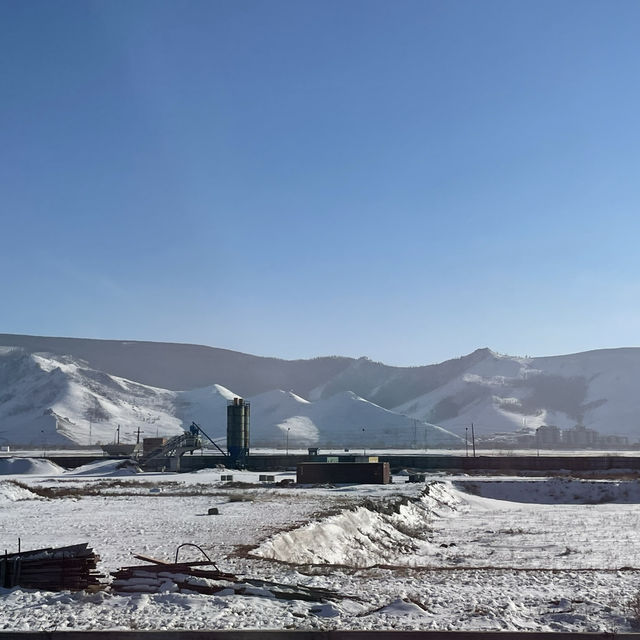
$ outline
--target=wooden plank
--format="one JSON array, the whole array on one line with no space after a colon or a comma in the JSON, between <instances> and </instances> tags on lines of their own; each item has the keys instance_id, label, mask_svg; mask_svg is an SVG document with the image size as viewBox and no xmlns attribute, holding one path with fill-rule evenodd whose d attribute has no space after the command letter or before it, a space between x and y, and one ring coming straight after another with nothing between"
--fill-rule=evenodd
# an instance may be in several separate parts
<instances>
[{"instance_id":1,"label":"wooden plank","mask_svg":"<svg viewBox=\"0 0 640 640\"><path fill-rule=\"evenodd\" d=\"M163 565L172 564L165 561L160 560L139 554L133 554L133 557L142 561L148 562L154 564Z\"/></svg>"}]
</instances>

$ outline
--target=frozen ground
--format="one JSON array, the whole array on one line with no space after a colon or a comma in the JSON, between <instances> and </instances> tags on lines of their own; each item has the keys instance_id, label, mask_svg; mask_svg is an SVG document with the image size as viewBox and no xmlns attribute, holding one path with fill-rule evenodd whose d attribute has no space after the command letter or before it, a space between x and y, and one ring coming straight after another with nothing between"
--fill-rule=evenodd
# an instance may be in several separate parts
<instances>
[{"instance_id":1,"label":"frozen ground","mask_svg":"<svg viewBox=\"0 0 640 640\"><path fill-rule=\"evenodd\" d=\"M235 595L221 596L169 593L118 596L106 590L94 594L0 589L0 629L131 629L224 628L532 630L627 631L631 629L625 604L640 588L640 489L637 479L585 481L557 478L524 478L436 475L423 484L406 484L400 475L391 486L296 487L258 483L258 474L233 472L236 486L220 482L220 472L211 470L189 474L134 474L107 461L63 474L34 462L25 473L0 477L0 543L13 552L20 536L23 549L88 541L101 557L100 567L105 573L135 563L133 552L173 561L177 545L187 541L199 544L224 570L246 576L330 588L345 596L332 603L314 603ZM219 516L204 515L213 505L221 511ZM291 473L276 474L275 482L294 477ZM180 558L201 559L184 549Z\"/></svg>"}]
</instances>

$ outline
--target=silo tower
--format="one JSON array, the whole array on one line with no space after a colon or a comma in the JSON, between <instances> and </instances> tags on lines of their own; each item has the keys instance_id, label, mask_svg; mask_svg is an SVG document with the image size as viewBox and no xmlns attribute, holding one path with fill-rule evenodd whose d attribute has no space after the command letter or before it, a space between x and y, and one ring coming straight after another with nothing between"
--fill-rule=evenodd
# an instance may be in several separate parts
<instances>
[{"instance_id":1,"label":"silo tower","mask_svg":"<svg viewBox=\"0 0 640 640\"><path fill-rule=\"evenodd\" d=\"M227 405L227 448L229 456L235 465L242 465L245 459L249 454L250 418L250 403L246 402L241 398L236 397Z\"/></svg>"}]
</instances>

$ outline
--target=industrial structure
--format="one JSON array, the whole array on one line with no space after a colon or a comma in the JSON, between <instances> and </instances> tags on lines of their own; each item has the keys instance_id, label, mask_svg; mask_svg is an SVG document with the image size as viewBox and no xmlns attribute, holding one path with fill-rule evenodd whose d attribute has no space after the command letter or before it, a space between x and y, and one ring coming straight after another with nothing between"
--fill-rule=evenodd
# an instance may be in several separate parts
<instances>
[{"instance_id":1,"label":"industrial structure","mask_svg":"<svg viewBox=\"0 0 640 640\"><path fill-rule=\"evenodd\" d=\"M144 439L143 444L143 456L137 461L142 468L152 468L162 469L167 467L172 471L180 471L180 458L187 452L192 453L196 450L202 448L202 440L197 432L189 431L184 432L169 439L161 438L152 438Z\"/></svg>"},{"instance_id":2,"label":"industrial structure","mask_svg":"<svg viewBox=\"0 0 640 640\"><path fill-rule=\"evenodd\" d=\"M249 455L250 429L250 403L244 401L242 398L234 397L227 407L227 450L230 461L235 468L246 466L246 460Z\"/></svg>"},{"instance_id":3,"label":"industrial structure","mask_svg":"<svg viewBox=\"0 0 640 640\"><path fill-rule=\"evenodd\" d=\"M246 466L249 455L250 425L250 403L246 402L241 398L236 397L227 405L227 448L226 452L196 423L192 422L188 430L170 438L144 438L143 443L143 449L142 456L137 460L141 467L145 469L180 471L181 467L181 457L186 453L190 453L203 448L203 438L209 440L224 457L225 465L237 468L242 468Z\"/></svg>"}]
</instances>

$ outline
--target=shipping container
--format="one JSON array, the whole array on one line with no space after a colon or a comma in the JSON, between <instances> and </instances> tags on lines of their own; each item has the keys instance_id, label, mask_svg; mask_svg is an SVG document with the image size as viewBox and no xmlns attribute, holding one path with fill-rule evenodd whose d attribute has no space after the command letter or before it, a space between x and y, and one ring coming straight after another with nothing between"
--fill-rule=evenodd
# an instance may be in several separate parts
<instances>
[{"instance_id":1,"label":"shipping container","mask_svg":"<svg viewBox=\"0 0 640 640\"><path fill-rule=\"evenodd\" d=\"M297 464L297 483L304 484L331 483L360 484L387 484L391 482L390 468L387 462L380 463L368 462L360 463L356 462L332 463L309 462Z\"/></svg>"}]
</instances>

